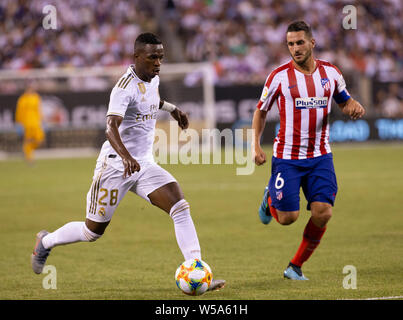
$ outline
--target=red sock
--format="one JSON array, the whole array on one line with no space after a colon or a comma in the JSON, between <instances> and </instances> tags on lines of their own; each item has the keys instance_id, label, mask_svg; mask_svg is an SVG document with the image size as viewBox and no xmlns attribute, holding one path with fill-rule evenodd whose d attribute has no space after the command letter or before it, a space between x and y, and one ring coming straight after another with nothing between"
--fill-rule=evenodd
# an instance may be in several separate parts
<instances>
[{"instance_id":1,"label":"red sock","mask_svg":"<svg viewBox=\"0 0 403 320\"><path fill-rule=\"evenodd\" d=\"M277 222L279 222L277 212L275 208L271 206L272 202L271 198L272 197L268 196L268 207L269 205L270 214L274 217Z\"/></svg>"},{"instance_id":2,"label":"red sock","mask_svg":"<svg viewBox=\"0 0 403 320\"><path fill-rule=\"evenodd\" d=\"M326 227L320 228L313 223L311 218L304 229L303 238L297 252L294 257L291 261L294 265L301 267L304 262L307 261L314 251L319 244L321 239L323 235L326 230Z\"/></svg>"}]
</instances>

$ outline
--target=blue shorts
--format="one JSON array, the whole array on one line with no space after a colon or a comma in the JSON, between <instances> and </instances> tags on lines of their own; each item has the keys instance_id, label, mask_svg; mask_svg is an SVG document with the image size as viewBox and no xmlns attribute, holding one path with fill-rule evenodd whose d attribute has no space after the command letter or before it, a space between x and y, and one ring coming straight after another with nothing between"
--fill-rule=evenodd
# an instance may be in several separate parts
<instances>
[{"instance_id":1,"label":"blue shorts","mask_svg":"<svg viewBox=\"0 0 403 320\"><path fill-rule=\"evenodd\" d=\"M300 206L300 188L302 187L306 200L308 201L307 210L310 210L310 204L315 201L328 203L334 205L336 195L338 190L336 177L333 162L333 155L330 153L325 155L313 158L298 160L279 159L273 156L272 159L272 168L271 177L268 185L273 208L283 211L298 211Z\"/></svg>"}]
</instances>

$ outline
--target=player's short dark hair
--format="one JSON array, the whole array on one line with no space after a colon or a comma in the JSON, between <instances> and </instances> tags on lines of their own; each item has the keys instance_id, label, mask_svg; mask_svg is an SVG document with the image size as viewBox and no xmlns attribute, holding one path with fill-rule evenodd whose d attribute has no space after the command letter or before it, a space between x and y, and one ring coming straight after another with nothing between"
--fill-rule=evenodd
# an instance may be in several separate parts
<instances>
[{"instance_id":1,"label":"player's short dark hair","mask_svg":"<svg viewBox=\"0 0 403 320\"><path fill-rule=\"evenodd\" d=\"M147 44L162 44L162 42L155 34L151 33L141 33L136 39L134 45L134 49L135 51L140 48L141 48Z\"/></svg>"},{"instance_id":2,"label":"player's short dark hair","mask_svg":"<svg viewBox=\"0 0 403 320\"><path fill-rule=\"evenodd\" d=\"M287 33L289 32L293 32L304 31L306 35L310 38L312 38L312 31L311 27L305 22L303 21L297 21L290 23L287 29Z\"/></svg>"}]
</instances>

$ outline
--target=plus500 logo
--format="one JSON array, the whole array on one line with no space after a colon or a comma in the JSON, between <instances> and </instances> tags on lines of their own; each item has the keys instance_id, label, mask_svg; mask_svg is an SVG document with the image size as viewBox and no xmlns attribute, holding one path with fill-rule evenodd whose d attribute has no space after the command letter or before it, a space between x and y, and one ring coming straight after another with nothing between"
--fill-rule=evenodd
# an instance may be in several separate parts
<instances>
[{"instance_id":1,"label":"plus500 logo","mask_svg":"<svg viewBox=\"0 0 403 320\"><path fill-rule=\"evenodd\" d=\"M328 99L327 97L309 97L307 98L296 98L295 101L295 105L297 109L304 109L319 108L323 108L327 107Z\"/></svg>"}]
</instances>

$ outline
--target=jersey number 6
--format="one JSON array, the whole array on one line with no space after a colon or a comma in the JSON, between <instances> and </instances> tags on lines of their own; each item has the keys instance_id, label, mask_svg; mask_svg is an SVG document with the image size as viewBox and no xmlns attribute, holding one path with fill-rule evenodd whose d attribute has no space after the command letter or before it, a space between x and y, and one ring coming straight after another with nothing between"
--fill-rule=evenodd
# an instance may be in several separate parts
<instances>
[{"instance_id":1,"label":"jersey number 6","mask_svg":"<svg viewBox=\"0 0 403 320\"><path fill-rule=\"evenodd\" d=\"M275 185L276 189L280 189L283 188L284 184L284 180L285 179L281 178L281 173L280 171L277 175L275 182Z\"/></svg>"}]
</instances>

